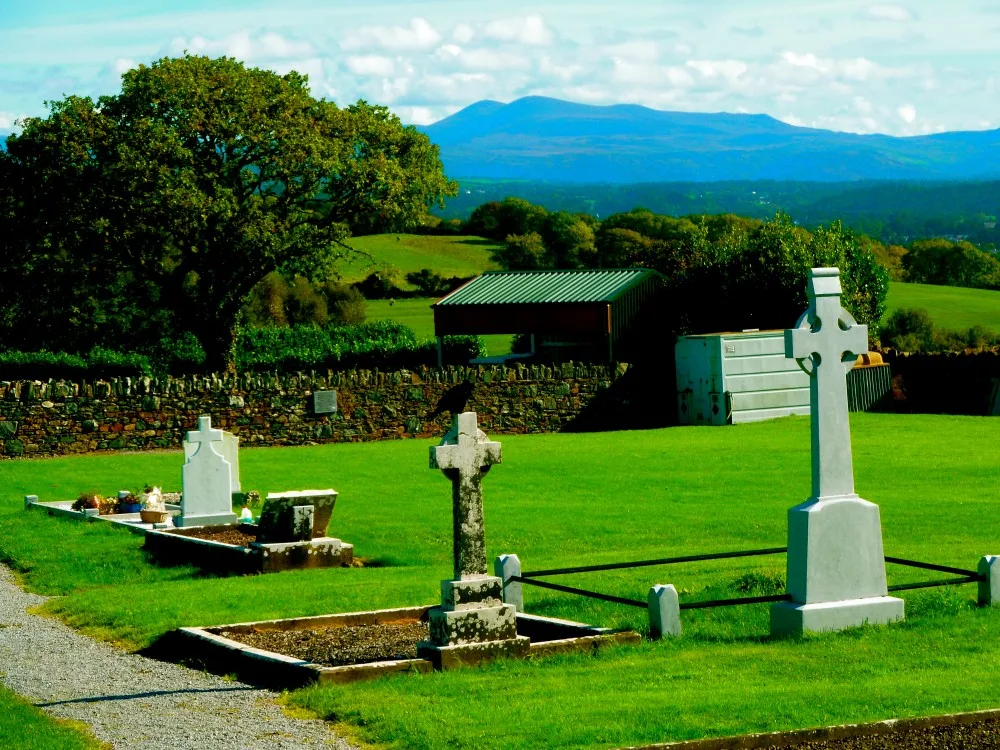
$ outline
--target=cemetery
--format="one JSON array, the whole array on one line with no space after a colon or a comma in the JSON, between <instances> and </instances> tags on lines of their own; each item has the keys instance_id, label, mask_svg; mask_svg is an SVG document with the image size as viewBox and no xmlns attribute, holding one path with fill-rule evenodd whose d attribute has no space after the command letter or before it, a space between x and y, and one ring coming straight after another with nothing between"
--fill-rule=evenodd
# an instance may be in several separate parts
<instances>
[{"instance_id":1,"label":"cemetery","mask_svg":"<svg viewBox=\"0 0 1000 750\"><path fill-rule=\"evenodd\" d=\"M973 711L994 707L992 681L1000 623L991 605L1000 599L1000 562L993 510L997 472L994 423L987 419L856 413L848 419L847 373L867 348L866 331L842 309L836 268L811 272L808 309L784 337L785 354L808 376L810 417L708 428L526 436L488 436L473 411L457 413L445 438L240 451L202 417L183 452L87 458L88 484L133 486L139 476L163 476L183 461L180 503L170 503L171 529L145 529L138 523L74 523L65 509L36 499L77 493L81 458L0 464L4 485L46 513L0 512L0 549L29 586L57 596L44 609L87 632L174 660L250 675L265 683L308 686L291 694L290 701L330 718L347 716L359 739L386 744L471 747L610 747ZM307 566L268 576L198 577L192 551L187 564L151 566L143 542L212 547L196 530L253 528L259 545L312 545L325 538L335 502L338 533L352 540L373 564L333 571ZM258 523L240 525L231 498L245 486L261 487L269 496ZM336 486L334 490L288 491L287 487ZM560 575L574 576L572 586L551 582Z\"/></svg>"}]
</instances>

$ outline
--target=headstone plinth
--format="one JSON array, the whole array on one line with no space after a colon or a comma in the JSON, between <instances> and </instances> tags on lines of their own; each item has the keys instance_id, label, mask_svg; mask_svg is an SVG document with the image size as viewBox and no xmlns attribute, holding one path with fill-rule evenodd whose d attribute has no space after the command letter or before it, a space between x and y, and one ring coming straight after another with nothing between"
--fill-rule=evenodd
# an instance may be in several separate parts
<instances>
[{"instance_id":1,"label":"headstone plinth","mask_svg":"<svg viewBox=\"0 0 1000 750\"><path fill-rule=\"evenodd\" d=\"M430 468L442 470L453 483L453 548L454 578L442 582L442 606L429 612L430 640L418 644L418 656L429 660L439 669L446 669L502 656L524 656L529 648L529 638L517 635L515 605L503 603L501 577L487 575L481 482L491 465L501 462L501 445L490 440L478 427L475 412L465 412L455 417L452 428L439 446L430 449Z\"/></svg>"},{"instance_id":2,"label":"headstone plinth","mask_svg":"<svg viewBox=\"0 0 1000 750\"><path fill-rule=\"evenodd\" d=\"M840 303L841 288L838 268L818 268L810 270L809 287L810 306L795 328L786 331L786 356L797 360L810 377L811 401L812 497L788 511L787 591L792 601L775 604L771 612L771 632L777 634L831 631L867 624L883 624L904 618L904 600L888 596L879 512L878 506L859 497L854 490L846 382L846 375L860 355L867 350L867 326L858 325Z\"/></svg>"},{"instance_id":3,"label":"headstone plinth","mask_svg":"<svg viewBox=\"0 0 1000 750\"><path fill-rule=\"evenodd\" d=\"M177 525L183 527L235 524L238 516L232 511L232 501L234 466L224 455L227 450L224 438L228 433L212 428L210 416L199 416L199 430L187 432L185 450L186 460L182 468L182 488L181 515L174 518ZM228 443L234 450L236 443Z\"/></svg>"}]
</instances>

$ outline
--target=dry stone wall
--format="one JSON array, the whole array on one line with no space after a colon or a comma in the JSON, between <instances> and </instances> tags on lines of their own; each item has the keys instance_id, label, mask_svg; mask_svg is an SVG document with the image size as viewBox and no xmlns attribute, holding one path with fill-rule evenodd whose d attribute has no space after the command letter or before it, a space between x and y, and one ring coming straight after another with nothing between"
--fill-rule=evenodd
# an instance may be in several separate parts
<instances>
[{"instance_id":1,"label":"dry stone wall","mask_svg":"<svg viewBox=\"0 0 1000 750\"><path fill-rule=\"evenodd\" d=\"M0 381L0 457L12 458L71 454L110 450L142 450L179 447L186 431L196 428L198 415L211 414L213 426L240 436L242 446L294 445L440 436L450 427L450 412L437 409L438 405L477 411L482 429L499 434L554 432L570 428L599 396L607 393L628 368L622 364L613 368L569 363L555 366L461 367L392 372L360 371L295 374L260 374L122 379L91 382ZM313 391L337 390L338 412L331 414L313 413Z\"/></svg>"}]
</instances>

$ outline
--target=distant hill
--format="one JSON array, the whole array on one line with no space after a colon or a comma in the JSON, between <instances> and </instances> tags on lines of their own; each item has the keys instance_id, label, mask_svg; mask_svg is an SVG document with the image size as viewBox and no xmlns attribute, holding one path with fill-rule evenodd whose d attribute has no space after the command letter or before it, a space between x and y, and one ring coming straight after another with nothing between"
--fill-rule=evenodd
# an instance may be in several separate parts
<instances>
[{"instance_id":1,"label":"distant hill","mask_svg":"<svg viewBox=\"0 0 1000 750\"><path fill-rule=\"evenodd\" d=\"M729 180L836 181L883 179L902 180L958 180L1000 178L1000 130L950 133L902 138L883 135L862 135L791 126L766 115L666 112L635 105L593 106L542 97L526 97L507 104L483 100L423 129L440 148L448 176L459 178L538 180L577 183L696 182Z\"/></svg>"}]
</instances>

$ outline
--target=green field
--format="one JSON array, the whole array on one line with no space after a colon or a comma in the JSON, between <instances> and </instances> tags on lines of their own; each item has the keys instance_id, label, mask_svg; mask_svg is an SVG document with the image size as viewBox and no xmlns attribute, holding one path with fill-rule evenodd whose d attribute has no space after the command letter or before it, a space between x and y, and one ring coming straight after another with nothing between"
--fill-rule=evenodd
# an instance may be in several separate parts
<instances>
[{"instance_id":1,"label":"green field","mask_svg":"<svg viewBox=\"0 0 1000 750\"><path fill-rule=\"evenodd\" d=\"M789 640L769 639L767 605L685 612L683 638L600 653L501 663L481 668L294 692L291 700L353 727L359 739L394 747L536 748L540 746L597 748L997 707L995 666L1000 662L1000 610L976 609L974 586L906 592L907 620L901 625ZM138 537L103 524L57 519L21 509L24 493L59 500L91 488L107 492L152 481L177 490L181 453L107 455L0 463L0 556L16 568L29 589L58 596L44 610L93 635L137 649L175 627L434 603L451 568L451 492L446 478L427 468L428 440L403 440L378 443L244 450L241 455L242 486L264 492L330 485L341 491L330 532L353 543L369 567L237 578L206 578L185 567L161 568L146 563ZM795 418L725 428L677 428L635 432L501 437L505 460L484 480L488 555L517 552L526 570L783 545L787 509L809 495L809 420ZM996 457L1000 419L855 413L852 417L858 490L881 507L886 554L968 568L1000 547L994 505L1000 470ZM772 592L782 584L783 557L777 556L575 575L560 582L642 600L653 583L675 583L683 601ZM645 631L645 611L526 587L526 611ZM889 565L890 584L942 576Z\"/></svg>"},{"instance_id":2,"label":"green field","mask_svg":"<svg viewBox=\"0 0 1000 750\"><path fill-rule=\"evenodd\" d=\"M1000 332L1000 291L945 286L891 282L887 302L887 315L897 308L923 308L927 310L936 326L947 329L964 330L976 325L982 325L989 329Z\"/></svg>"},{"instance_id":3,"label":"green field","mask_svg":"<svg viewBox=\"0 0 1000 750\"><path fill-rule=\"evenodd\" d=\"M405 281L406 274L428 268L444 277L470 277L495 268L491 261L489 251L498 244L490 240L473 236L442 236L403 234L379 234L348 239L349 245L371 256L372 260L358 258L340 268L344 281L350 283L362 280L373 270L373 260L376 265L390 265L400 272L396 284L405 289L413 288Z\"/></svg>"},{"instance_id":4,"label":"green field","mask_svg":"<svg viewBox=\"0 0 1000 750\"><path fill-rule=\"evenodd\" d=\"M434 337L434 323L433 312L430 305L437 300L430 298L409 298L391 301L385 300L373 300L367 302L367 321L392 320L413 329L418 338ZM506 354L511 351L512 335L483 335L490 356Z\"/></svg>"}]
</instances>

